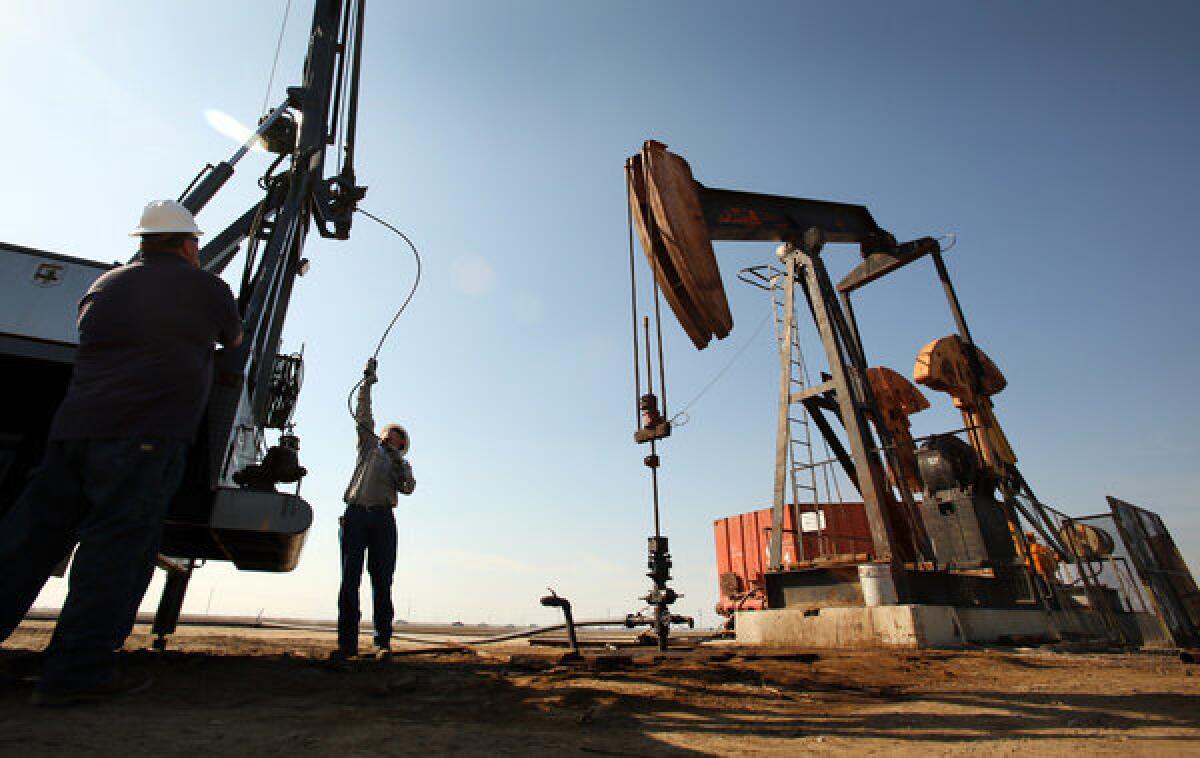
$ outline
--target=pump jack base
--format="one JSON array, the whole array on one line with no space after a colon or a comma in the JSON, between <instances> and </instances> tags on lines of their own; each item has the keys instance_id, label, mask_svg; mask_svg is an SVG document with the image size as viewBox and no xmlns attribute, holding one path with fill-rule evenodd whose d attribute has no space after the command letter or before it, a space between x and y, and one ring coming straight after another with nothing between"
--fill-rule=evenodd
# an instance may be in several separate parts
<instances>
[{"instance_id":1,"label":"pump jack base","mask_svg":"<svg viewBox=\"0 0 1200 758\"><path fill-rule=\"evenodd\" d=\"M1103 625L1094 614L1069 611L1043 611L1039 609L987 608L960 608L942 605L886 605L873 607L826 607L820 608L740 611L735 614L736 641L740 645L817 648L868 648L877 647L907 649L962 648L978 645L1050 643L1062 641L1065 633L1103 636ZM1153 614L1132 613L1122 624L1140 635L1145 646L1150 647L1167 644Z\"/></svg>"}]
</instances>

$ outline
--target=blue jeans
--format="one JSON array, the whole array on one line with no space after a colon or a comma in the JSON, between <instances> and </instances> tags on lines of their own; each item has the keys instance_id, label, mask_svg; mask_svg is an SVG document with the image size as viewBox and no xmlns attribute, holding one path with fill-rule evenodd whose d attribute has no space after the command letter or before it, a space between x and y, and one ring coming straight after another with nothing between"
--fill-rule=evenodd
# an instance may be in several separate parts
<instances>
[{"instance_id":1,"label":"blue jeans","mask_svg":"<svg viewBox=\"0 0 1200 758\"><path fill-rule=\"evenodd\" d=\"M391 588L396 561L397 537L393 508L368 509L358 506L348 506L342 519L340 536L342 577L338 600L338 647L345 652L357 652L359 625L361 618L359 596L364 557L371 584L373 597L373 618L376 646L382 648L390 643L394 611L391 596Z\"/></svg>"},{"instance_id":2,"label":"blue jeans","mask_svg":"<svg viewBox=\"0 0 1200 758\"><path fill-rule=\"evenodd\" d=\"M54 568L78 544L69 579L69 590L47 653L41 686L48 689L80 687L104 682L116 675L116 655L131 630L136 613L152 575L168 504L179 485L184 467L186 443L172 440L97 439L50 441L43 460L17 502L0 523L0 641L7 639L28 611Z\"/></svg>"}]
</instances>

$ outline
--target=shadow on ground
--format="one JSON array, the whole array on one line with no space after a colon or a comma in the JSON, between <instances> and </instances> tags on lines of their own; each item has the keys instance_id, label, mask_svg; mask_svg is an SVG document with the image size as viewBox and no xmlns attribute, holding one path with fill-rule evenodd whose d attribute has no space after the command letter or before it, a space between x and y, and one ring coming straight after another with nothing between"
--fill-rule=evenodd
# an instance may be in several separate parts
<instances>
[{"instance_id":1,"label":"shadow on ground","mask_svg":"<svg viewBox=\"0 0 1200 758\"><path fill-rule=\"evenodd\" d=\"M756 750L814 747L795 740L882 741L895 747L1003 740L1074 740L1099 746L1121 734L1175 748L1200 736L1200 695L1188 690L1081 691L1081 675L1105 682L1105 672L1064 663L1016 659L1011 656L895 655L880 659L863 656L804 662L756 658L636 658L614 667L556 665L551 659L524 666L504 655L484 657L461 653L401 656L389 661L363 660L335 670L324 663L318 646L286 652L250 647L233 652L127 652L127 664L150 671L157 682L150 691L118 702L59 711L36 710L26 704L30 686L8 686L0 694L0 751L27 754L73 751L183 753L465 753L520 754L558 752L622 755L725 754L751 744ZM1074 686L1061 673L1074 670Z\"/></svg>"}]
</instances>

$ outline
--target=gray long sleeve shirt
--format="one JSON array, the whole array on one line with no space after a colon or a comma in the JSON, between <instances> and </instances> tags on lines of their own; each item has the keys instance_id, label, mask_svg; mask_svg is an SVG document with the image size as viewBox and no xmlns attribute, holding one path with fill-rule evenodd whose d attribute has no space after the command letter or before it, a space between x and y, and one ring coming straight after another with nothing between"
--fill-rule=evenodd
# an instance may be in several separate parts
<instances>
[{"instance_id":1,"label":"gray long sleeve shirt","mask_svg":"<svg viewBox=\"0 0 1200 758\"><path fill-rule=\"evenodd\" d=\"M375 433L371 402L371 384L364 382L358 392L355 412L357 432L357 458L355 468L344 495L344 500L347 505L396 507L397 501L397 491L409 496L415 490L415 482L410 464L404 458L402 452L383 443Z\"/></svg>"}]
</instances>

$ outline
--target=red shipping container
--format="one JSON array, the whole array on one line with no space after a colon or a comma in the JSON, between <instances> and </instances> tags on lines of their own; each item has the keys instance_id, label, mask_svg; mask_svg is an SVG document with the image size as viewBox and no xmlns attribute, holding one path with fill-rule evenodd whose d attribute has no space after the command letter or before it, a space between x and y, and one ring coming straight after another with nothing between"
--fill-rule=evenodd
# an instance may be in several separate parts
<instances>
[{"instance_id":1,"label":"red shipping container","mask_svg":"<svg viewBox=\"0 0 1200 758\"><path fill-rule=\"evenodd\" d=\"M718 580L721 598L717 608L718 613L730 614L735 610L762 609L766 603L764 573L769 562L768 554L772 522L772 509L768 508L717 520L714 525ZM810 507L800 512L801 530L797 531L792 508L785 508L783 530L783 562L785 566L823 556L871 553L873 545L863 503L823 503L817 512Z\"/></svg>"}]
</instances>

